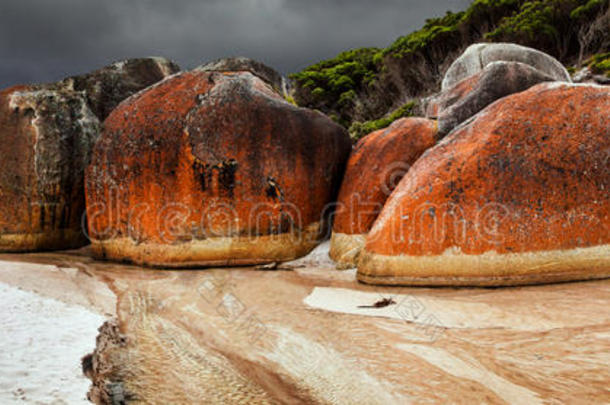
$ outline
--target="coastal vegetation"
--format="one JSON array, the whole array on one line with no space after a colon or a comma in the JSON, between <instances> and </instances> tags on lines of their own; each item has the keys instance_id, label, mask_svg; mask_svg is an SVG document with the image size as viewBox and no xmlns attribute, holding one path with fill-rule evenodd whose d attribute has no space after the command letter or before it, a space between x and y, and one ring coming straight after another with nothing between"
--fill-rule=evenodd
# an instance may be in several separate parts
<instances>
[{"instance_id":1,"label":"coastal vegetation","mask_svg":"<svg viewBox=\"0 0 610 405\"><path fill-rule=\"evenodd\" d=\"M334 58L317 63L291 76L295 87L294 98L299 105L317 109L327 114L350 131L354 138L359 138L366 129L378 129L379 125L389 125L393 120L413 113L413 108L406 108L403 101L423 97L437 91L443 74L450 62L470 44L478 42L512 42L536 48L553 55L566 65L589 66L593 71L605 74L609 72L610 26L607 22L610 0L475 0L465 11L447 12L444 16L428 19L422 28L398 39L386 48L362 48L342 52Z\"/></svg>"}]
</instances>

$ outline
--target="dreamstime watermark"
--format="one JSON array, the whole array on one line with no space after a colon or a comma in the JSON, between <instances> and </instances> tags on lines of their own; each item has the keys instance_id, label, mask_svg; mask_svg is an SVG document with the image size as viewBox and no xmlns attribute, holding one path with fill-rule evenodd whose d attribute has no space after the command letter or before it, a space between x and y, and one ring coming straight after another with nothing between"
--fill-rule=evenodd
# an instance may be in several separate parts
<instances>
[{"instance_id":1,"label":"dreamstime watermark","mask_svg":"<svg viewBox=\"0 0 610 405\"><path fill-rule=\"evenodd\" d=\"M320 238L329 236L314 232L302 232L312 223L328 224L334 216L341 215L355 228L367 228L383 209L383 202L369 201L367 197L355 192L347 202L334 202L323 207L318 218L312 217L309 207L301 209L297 204L289 202L266 203L254 203L237 208L238 204L233 204L226 201L210 199L199 208L180 202L170 202L156 206L151 203L141 203L130 206L128 202L119 203L118 193L110 189L107 202L90 204L83 219L84 232L91 241L101 241L121 236L140 242L152 236L166 244L197 240L248 235L255 236L265 235L270 242L287 234L292 234L296 242L314 242ZM438 204L427 202L411 207L391 206L394 225L389 227L390 234L383 236L384 240L396 245L418 245L430 247L441 246L449 238L455 246L463 246L476 241L496 245L504 243L507 221L511 221L511 211L507 205L490 202L481 205L464 200L458 203L444 203ZM321 226L320 231L328 231L328 227Z\"/></svg>"},{"instance_id":2,"label":"dreamstime watermark","mask_svg":"<svg viewBox=\"0 0 610 405\"><path fill-rule=\"evenodd\" d=\"M83 230L90 241L111 239L120 236L128 237L135 241L141 241L152 233L165 243L172 243L179 241L235 236L246 232L252 235L267 235L271 238L278 237L284 233L299 233L304 227L302 211L296 204L285 202L262 202L249 204L245 209L237 208L235 204L221 199L212 198L204 202L198 207L181 202L167 202L161 205L150 203L139 203L132 206L121 202L117 188L109 188L105 201L90 204L82 218ZM321 216L327 215L327 207L321 212ZM302 237L313 237L303 232Z\"/></svg>"}]
</instances>

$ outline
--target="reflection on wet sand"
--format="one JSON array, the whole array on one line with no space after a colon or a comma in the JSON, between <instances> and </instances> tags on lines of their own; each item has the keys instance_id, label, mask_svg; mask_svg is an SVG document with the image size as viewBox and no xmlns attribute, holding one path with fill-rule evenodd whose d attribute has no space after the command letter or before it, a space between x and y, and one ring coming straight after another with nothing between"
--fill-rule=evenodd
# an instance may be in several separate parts
<instances>
[{"instance_id":1,"label":"reflection on wet sand","mask_svg":"<svg viewBox=\"0 0 610 405\"><path fill-rule=\"evenodd\" d=\"M91 399L99 402L170 403L444 403L528 403L590 401L609 396L608 385L610 378L610 280L502 289L441 289L374 287L357 284L353 272L338 273L322 266L299 267L292 270L216 269L197 271L162 271L90 260L86 249L68 252L19 255L0 255L0 281L58 299L75 301L117 318L104 326L87 372L94 382ZM395 303L382 308L368 308L380 300L392 296Z\"/></svg>"}]
</instances>

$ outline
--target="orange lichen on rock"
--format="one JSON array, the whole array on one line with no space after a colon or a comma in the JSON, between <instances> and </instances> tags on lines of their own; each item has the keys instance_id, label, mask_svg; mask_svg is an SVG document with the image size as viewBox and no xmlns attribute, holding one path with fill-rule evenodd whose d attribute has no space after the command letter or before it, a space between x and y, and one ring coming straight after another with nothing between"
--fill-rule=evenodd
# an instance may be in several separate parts
<instances>
[{"instance_id":1,"label":"orange lichen on rock","mask_svg":"<svg viewBox=\"0 0 610 405\"><path fill-rule=\"evenodd\" d=\"M99 121L89 109L84 94L66 89L45 89L38 86L16 86L0 92L0 159L2 166L0 177L0 251L28 251L75 248L83 245L88 241L81 229L81 221L85 208L83 185L85 167L89 161L91 149L99 133Z\"/></svg>"},{"instance_id":2,"label":"orange lichen on rock","mask_svg":"<svg viewBox=\"0 0 610 405\"><path fill-rule=\"evenodd\" d=\"M198 69L175 76L150 88L120 105L108 118L87 174L87 207L93 250L97 256L156 266L181 267L252 264L293 259L305 254L317 244L325 223L325 207L335 196L351 146L346 132L321 113L292 106L263 81L249 73L218 73Z\"/></svg>"},{"instance_id":3,"label":"orange lichen on rock","mask_svg":"<svg viewBox=\"0 0 610 405\"><path fill-rule=\"evenodd\" d=\"M435 121L419 118L405 118L394 122L390 127L372 133L359 141L348 161L345 177L340 190L332 235L330 255L342 267L354 267L359 253L364 243L365 237L382 208L386 200L413 163L429 148L435 144L436 128Z\"/></svg>"},{"instance_id":4,"label":"orange lichen on rock","mask_svg":"<svg viewBox=\"0 0 610 405\"><path fill-rule=\"evenodd\" d=\"M610 142L610 87L549 83L536 86L498 101L455 130L417 161L391 196L368 236L359 264L358 278L367 283L429 285L504 285L610 277Z\"/></svg>"}]
</instances>

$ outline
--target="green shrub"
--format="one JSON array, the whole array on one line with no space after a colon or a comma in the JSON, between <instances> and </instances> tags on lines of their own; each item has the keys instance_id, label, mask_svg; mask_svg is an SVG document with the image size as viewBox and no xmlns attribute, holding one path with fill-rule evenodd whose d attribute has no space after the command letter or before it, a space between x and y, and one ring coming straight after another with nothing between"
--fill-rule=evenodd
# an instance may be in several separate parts
<instances>
[{"instance_id":1,"label":"green shrub","mask_svg":"<svg viewBox=\"0 0 610 405\"><path fill-rule=\"evenodd\" d=\"M585 62L585 65L589 67L593 73L598 74L607 75L605 76L610 77L610 52L606 52L608 53L603 53L597 54L593 56Z\"/></svg>"},{"instance_id":2,"label":"green shrub","mask_svg":"<svg viewBox=\"0 0 610 405\"><path fill-rule=\"evenodd\" d=\"M576 7L570 14L571 19L580 19L590 17L594 13L595 13L602 7L606 4L608 0L589 0L583 5Z\"/></svg>"},{"instance_id":3,"label":"green shrub","mask_svg":"<svg viewBox=\"0 0 610 405\"><path fill-rule=\"evenodd\" d=\"M558 37L559 33L558 28L553 24L553 20L555 9L549 5L549 1L541 0L537 1L526 2L521 8L520 12L512 16L503 19L500 25L494 30L486 34L485 37L491 39L498 39L521 36L532 40L540 35L549 36L553 38Z\"/></svg>"},{"instance_id":4,"label":"green shrub","mask_svg":"<svg viewBox=\"0 0 610 405\"><path fill-rule=\"evenodd\" d=\"M392 112L392 113L385 117L375 120L363 122L353 122L349 129L350 136L356 141L366 135L370 134L370 133L387 127L400 118L412 116L417 106L417 101L410 101Z\"/></svg>"},{"instance_id":5,"label":"green shrub","mask_svg":"<svg viewBox=\"0 0 610 405\"><path fill-rule=\"evenodd\" d=\"M588 0L534 0L524 2L521 6L518 12L511 16L505 17L495 29L484 36L493 40L497 39L512 38L518 40L525 37L530 40L539 40L541 36L554 41L561 41L561 34L566 34L565 30L569 27L570 19L577 18L597 6L591 4L599 0L586 1Z\"/></svg>"},{"instance_id":6,"label":"green shrub","mask_svg":"<svg viewBox=\"0 0 610 405\"><path fill-rule=\"evenodd\" d=\"M407 53L416 51L423 48L432 40L441 35L456 31L458 26L465 14L464 12L454 13L448 11L444 17L438 18L428 19L422 29L413 32L406 36L402 37L395 41L392 45L381 52L381 55L385 55L392 54L393 57L399 58L404 57Z\"/></svg>"},{"instance_id":7,"label":"green shrub","mask_svg":"<svg viewBox=\"0 0 610 405\"><path fill-rule=\"evenodd\" d=\"M342 93L351 90L355 90L364 83L368 83L376 79L377 72L377 68L373 60L374 56L379 50L375 48L363 48L341 53L335 58L310 66L301 72L290 75L291 78L296 81L297 85L307 88L322 88L327 90L327 95L338 100Z\"/></svg>"},{"instance_id":8,"label":"green shrub","mask_svg":"<svg viewBox=\"0 0 610 405\"><path fill-rule=\"evenodd\" d=\"M323 87L316 87L312 92L312 93L315 97L319 97L320 98L324 96L326 92Z\"/></svg>"},{"instance_id":9,"label":"green shrub","mask_svg":"<svg viewBox=\"0 0 610 405\"><path fill-rule=\"evenodd\" d=\"M484 37L493 41L510 41L536 47L563 59L574 53L579 47L577 40L578 27L588 23L603 7L608 7L608 0L532 0L523 2L517 13L503 18L495 29L487 33Z\"/></svg>"},{"instance_id":10,"label":"green shrub","mask_svg":"<svg viewBox=\"0 0 610 405\"><path fill-rule=\"evenodd\" d=\"M341 94L338 104L342 106L351 104L356 97L357 95L355 91L354 90L350 90Z\"/></svg>"},{"instance_id":11,"label":"green shrub","mask_svg":"<svg viewBox=\"0 0 610 405\"><path fill-rule=\"evenodd\" d=\"M425 25L419 30L400 38L389 47L381 52L385 55L390 54L394 57L401 58L407 54L418 51L427 47L435 40L447 39L452 35L457 35L460 30L468 31L473 29L477 31L484 22L492 24L503 16L508 12L516 10L524 0L476 0L471 4L467 10L455 13L448 11L445 16L438 18L427 19Z\"/></svg>"},{"instance_id":12,"label":"green shrub","mask_svg":"<svg viewBox=\"0 0 610 405\"><path fill-rule=\"evenodd\" d=\"M351 108L356 95L376 81L379 72L374 56L380 51L375 48L362 48L341 53L336 57L311 66L299 73L293 74L289 77L296 82L296 86L311 92L312 100L305 97L304 101L306 105L318 108L327 113L334 112L338 113L338 122L345 122ZM297 101L303 102L303 92L297 92Z\"/></svg>"}]
</instances>

